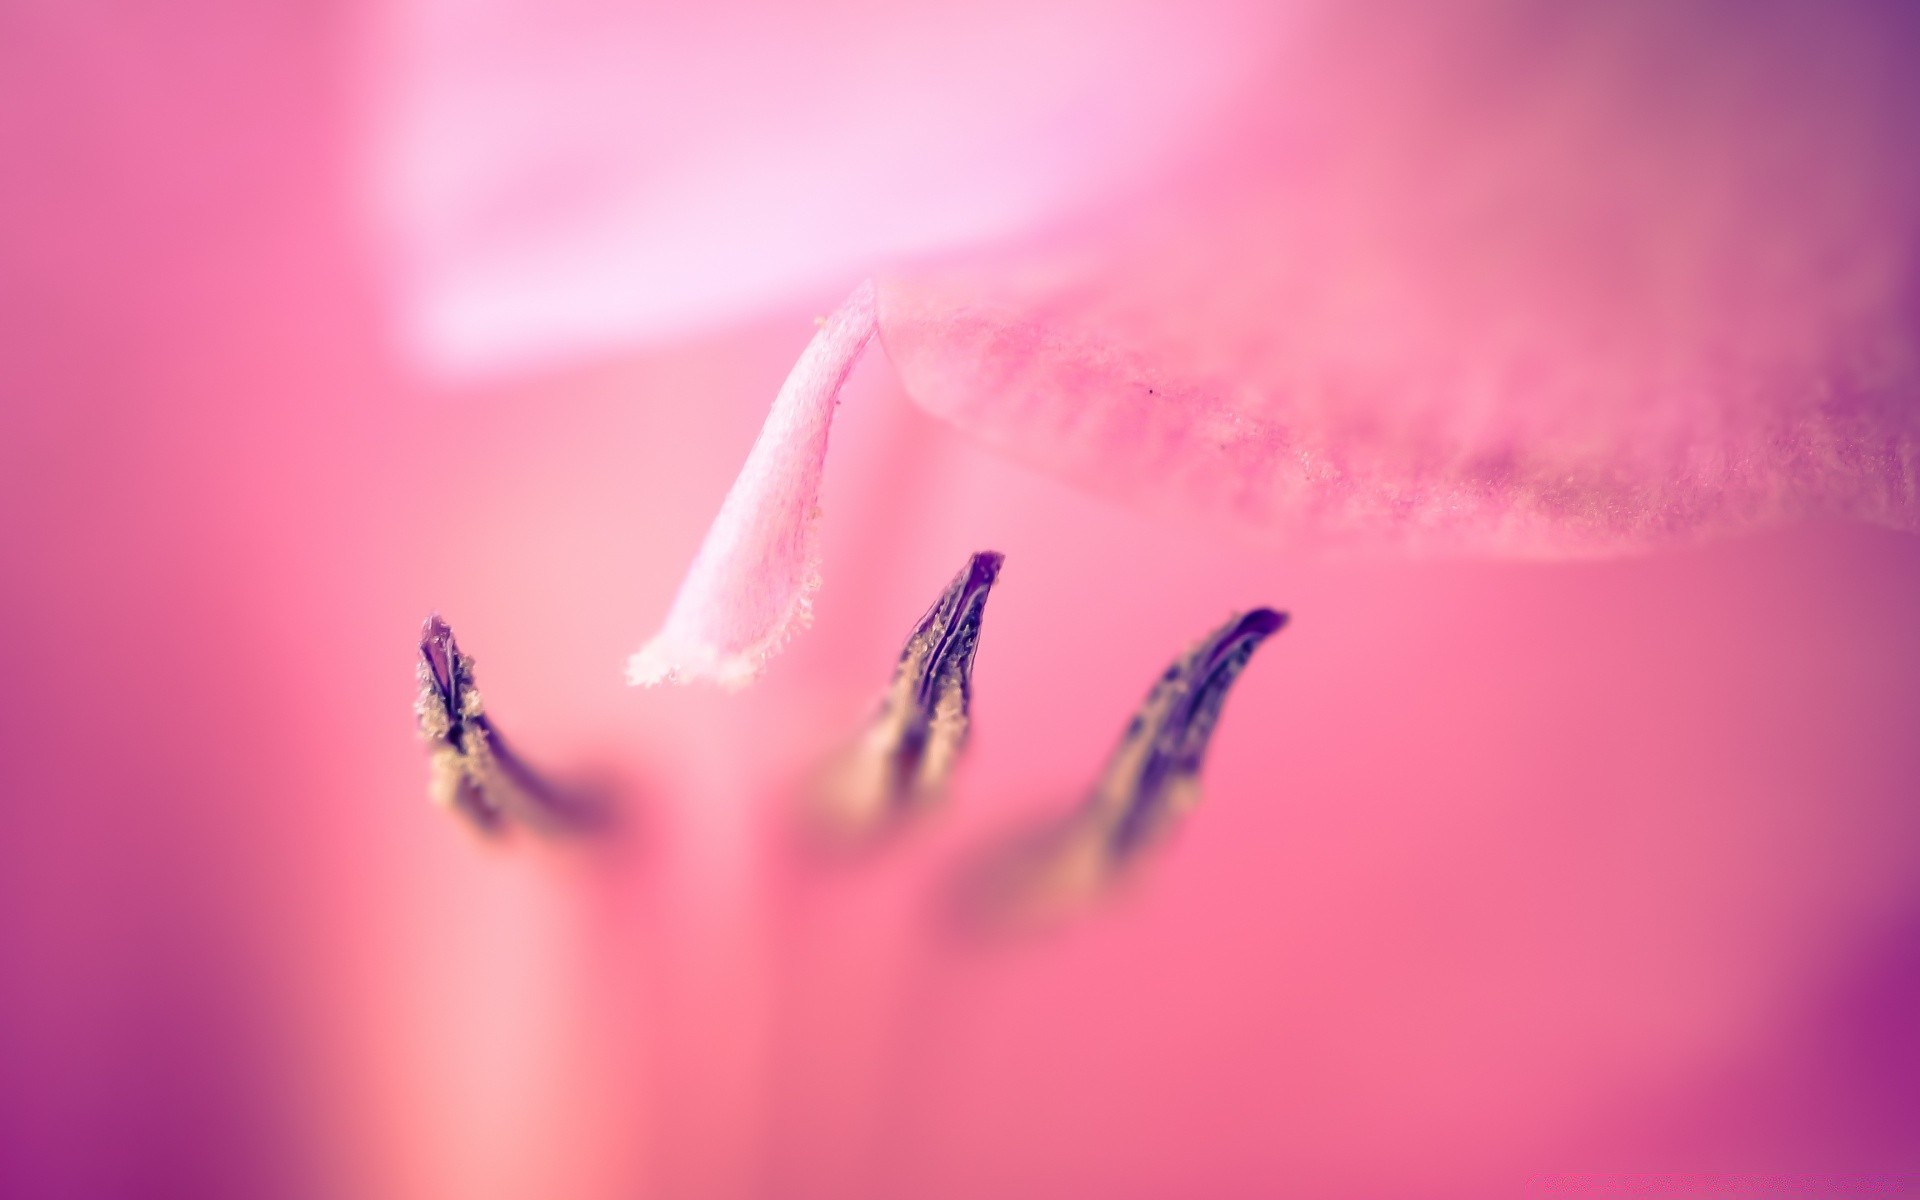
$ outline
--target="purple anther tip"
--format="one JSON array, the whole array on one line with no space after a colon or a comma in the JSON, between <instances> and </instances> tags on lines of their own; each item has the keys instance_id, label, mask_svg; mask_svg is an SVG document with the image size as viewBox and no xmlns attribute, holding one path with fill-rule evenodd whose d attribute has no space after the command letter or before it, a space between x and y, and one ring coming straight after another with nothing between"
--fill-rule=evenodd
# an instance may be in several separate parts
<instances>
[{"instance_id":1,"label":"purple anther tip","mask_svg":"<svg viewBox=\"0 0 1920 1200\"><path fill-rule=\"evenodd\" d=\"M434 683L450 713L457 713L455 676L458 651L451 628L436 611L423 624L419 645L419 651L432 676Z\"/></svg>"},{"instance_id":2,"label":"purple anther tip","mask_svg":"<svg viewBox=\"0 0 1920 1200\"><path fill-rule=\"evenodd\" d=\"M1004 563L1004 554L994 551L981 551L973 554L969 560L963 598L967 599L992 587Z\"/></svg>"},{"instance_id":3,"label":"purple anther tip","mask_svg":"<svg viewBox=\"0 0 1920 1200\"><path fill-rule=\"evenodd\" d=\"M1113 762L1123 769L1111 770L1098 789L1102 798L1091 811L1107 814L1109 850L1117 859L1129 856L1171 818L1169 800L1175 790L1196 782L1227 694L1257 647L1286 624L1287 615L1263 606L1232 617L1186 655L1172 663L1129 726Z\"/></svg>"}]
</instances>

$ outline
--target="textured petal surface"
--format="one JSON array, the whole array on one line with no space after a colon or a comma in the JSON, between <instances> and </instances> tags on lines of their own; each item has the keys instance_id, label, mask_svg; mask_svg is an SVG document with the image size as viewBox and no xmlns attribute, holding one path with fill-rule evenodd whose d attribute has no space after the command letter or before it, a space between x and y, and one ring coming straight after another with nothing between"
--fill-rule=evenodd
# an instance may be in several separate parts
<instances>
[{"instance_id":1,"label":"textured petal surface","mask_svg":"<svg viewBox=\"0 0 1920 1200\"><path fill-rule=\"evenodd\" d=\"M875 332L873 285L864 282L820 329L787 378L748 457L706 537L660 633L630 659L628 681L638 685L703 680L738 687L754 678L766 658L809 616L810 597L819 583L818 499L831 422L841 388Z\"/></svg>"},{"instance_id":2,"label":"textured petal surface","mask_svg":"<svg viewBox=\"0 0 1920 1200\"><path fill-rule=\"evenodd\" d=\"M1895 5L1537 4L1432 5L1385 2L1314 10L1274 43L1264 85L1242 97L1236 121L1158 187L1115 199L1104 217L1010 249L882 282L881 337L916 401L1001 449L1107 491L1195 504L1267 531L1521 552L1598 551L1806 515L1838 515L1911 529L1920 524L1920 419L1916 407L1916 192L1911 152L1920 114L1910 63L1919 44L1914 16Z\"/></svg>"}]
</instances>

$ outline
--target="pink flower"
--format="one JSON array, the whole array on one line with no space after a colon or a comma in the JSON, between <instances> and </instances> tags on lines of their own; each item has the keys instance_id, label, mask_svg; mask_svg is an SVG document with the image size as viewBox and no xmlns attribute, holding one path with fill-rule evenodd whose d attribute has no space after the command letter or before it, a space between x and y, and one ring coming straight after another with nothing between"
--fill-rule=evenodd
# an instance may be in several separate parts
<instances>
[{"instance_id":1,"label":"pink flower","mask_svg":"<svg viewBox=\"0 0 1920 1200\"><path fill-rule=\"evenodd\" d=\"M1740 1187L1783 1175L1828 1192L1914 1174L1920 757L1920 559L1908 537L1830 519L1914 525L1909 24L1897 5L1265 6L624 11L503 4L23 16L0 54L23 178L6 192L0 556L0 791L12 819L0 871L0 1192L23 1195L1496 1195L1543 1187ZM1231 612L1270 602L1294 615L1224 708L1195 806L1105 903L1046 935L983 945L939 936L943 905L980 857L1088 796L1158 671ZM791 819L897 678L903 641L969 553L1006 552L973 661L969 737L943 796L851 864L802 853ZM551 778L619 794L619 825L603 837L476 839L423 797L423 753L407 715L417 622L438 606L475 660L488 722ZM753 661L803 592L817 552L815 621L748 691L625 688L620 669L651 618ZM1527 552L1551 561L1321 555L1325 541ZM808 325L872 277L874 345ZM750 453L763 407L800 358L794 429ZM1660 542L1663 552L1588 563L1566 555Z\"/></svg>"}]
</instances>

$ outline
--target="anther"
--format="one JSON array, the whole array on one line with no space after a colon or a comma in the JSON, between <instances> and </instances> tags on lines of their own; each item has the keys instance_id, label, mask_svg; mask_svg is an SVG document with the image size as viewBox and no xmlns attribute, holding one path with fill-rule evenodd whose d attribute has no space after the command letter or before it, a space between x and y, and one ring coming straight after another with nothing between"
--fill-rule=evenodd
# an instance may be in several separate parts
<instances>
[{"instance_id":1,"label":"anther","mask_svg":"<svg viewBox=\"0 0 1920 1200\"><path fill-rule=\"evenodd\" d=\"M579 818L567 801L511 751L486 714L474 678L474 659L460 651L450 627L436 612L424 624L419 643L418 692L414 707L419 730L430 749L429 798L460 813L485 832L497 832L509 817L539 824L572 823Z\"/></svg>"},{"instance_id":2,"label":"anther","mask_svg":"<svg viewBox=\"0 0 1920 1200\"><path fill-rule=\"evenodd\" d=\"M1005 560L997 551L976 552L913 629L899 658L892 680L863 736L832 762L821 778L817 797L819 814L834 832L858 836L883 830L926 809L941 797L964 749L970 729L971 672L987 598Z\"/></svg>"},{"instance_id":3,"label":"anther","mask_svg":"<svg viewBox=\"0 0 1920 1200\"><path fill-rule=\"evenodd\" d=\"M1083 903L1115 883L1198 800L1200 771L1227 693L1260 644L1286 624L1286 615L1264 607L1232 617L1165 670L1129 723L1100 777L1079 807L1035 835L1028 835L987 862L987 870L968 885L968 903L975 917L1030 917Z\"/></svg>"},{"instance_id":4,"label":"anther","mask_svg":"<svg viewBox=\"0 0 1920 1200\"><path fill-rule=\"evenodd\" d=\"M1097 833L1105 857L1117 866L1131 860L1198 798L1199 774L1227 693L1260 644L1285 625L1286 614L1262 608L1232 617L1162 675L1134 717L1087 802L1081 820Z\"/></svg>"}]
</instances>

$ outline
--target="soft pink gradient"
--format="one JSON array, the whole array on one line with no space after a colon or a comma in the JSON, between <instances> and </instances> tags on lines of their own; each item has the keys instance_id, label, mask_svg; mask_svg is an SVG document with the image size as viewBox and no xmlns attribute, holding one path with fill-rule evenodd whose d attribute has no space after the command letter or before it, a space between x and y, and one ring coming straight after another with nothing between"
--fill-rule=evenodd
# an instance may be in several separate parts
<instances>
[{"instance_id":1,"label":"soft pink gradient","mask_svg":"<svg viewBox=\"0 0 1920 1200\"><path fill-rule=\"evenodd\" d=\"M844 281L707 334L460 390L425 382L391 334L390 268L356 206L366 13L234 6L139 15L38 11L10 22L0 108L24 169L1 200L0 787L11 820L0 858L0 1184L6 1195L389 1196L1503 1195L1543 1172L1920 1173L1920 738L1920 546L1894 533L1820 522L1608 563L1435 561L1277 554L1205 519L1111 504L960 437L913 406L877 355L852 376L826 476L817 625L747 694L626 689L619 668L647 614L663 614L775 391ZM1127 895L1055 938L996 948L954 946L935 931L951 873L992 836L1072 802L1164 662L1232 608L1259 601L1294 613L1228 702L1198 810ZM861 721L915 617L972 549L1006 551L977 665L973 749L946 811L862 870L827 870L793 851L786 820L806 774ZM622 832L606 842L478 841L429 804L409 713L413 631L438 606L476 657L490 712L536 764L624 789Z\"/></svg>"},{"instance_id":2,"label":"soft pink gradient","mask_svg":"<svg viewBox=\"0 0 1920 1200\"><path fill-rule=\"evenodd\" d=\"M1133 500L1175 501L1292 541L1318 537L1532 554L1620 550L1814 515L1920 530L1920 178L1917 14L1888 3L1443 4L1371 0L1301 12L1233 116L1150 187L993 255L908 273L881 290L882 341L916 401L1004 451Z\"/></svg>"},{"instance_id":3,"label":"soft pink gradient","mask_svg":"<svg viewBox=\"0 0 1920 1200\"><path fill-rule=\"evenodd\" d=\"M370 130L364 144L365 200L391 251L383 267L404 301L404 344L428 369L457 378L655 340L855 283L879 263L1028 230L1038 219L1084 208L1098 191L1138 184L1229 108L1258 70L1290 7L1233 0L829 0L801 5L732 0L690 6L646 0L490 0L483 4L398 0L368 23Z\"/></svg>"}]
</instances>

